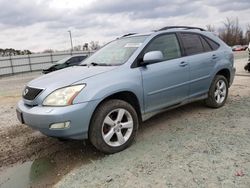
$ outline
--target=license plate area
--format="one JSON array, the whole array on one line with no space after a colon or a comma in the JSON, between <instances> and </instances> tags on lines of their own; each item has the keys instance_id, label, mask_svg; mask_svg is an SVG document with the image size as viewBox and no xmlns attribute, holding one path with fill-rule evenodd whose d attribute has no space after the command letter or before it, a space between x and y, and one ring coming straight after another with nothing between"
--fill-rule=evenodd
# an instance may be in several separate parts
<instances>
[{"instance_id":1,"label":"license plate area","mask_svg":"<svg viewBox=\"0 0 250 188\"><path fill-rule=\"evenodd\" d=\"M24 124L24 121L22 112L21 112L18 110L16 110L18 120L23 124Z\"/></svg>"}]
</instances>

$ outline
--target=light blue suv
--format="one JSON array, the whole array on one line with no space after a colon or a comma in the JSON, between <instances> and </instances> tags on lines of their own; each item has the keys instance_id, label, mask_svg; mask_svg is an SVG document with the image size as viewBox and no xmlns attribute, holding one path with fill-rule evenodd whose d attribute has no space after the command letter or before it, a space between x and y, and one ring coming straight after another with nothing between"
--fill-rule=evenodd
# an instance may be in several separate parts
<instances>
[{"instance_id":1,"label":"light blue suv","mask_svg":"<svg viewBox=\"0 0 250 188\"><path fill-rule=\"evenodd\" d=\"M140 34L128 34L109 43L82 62L80 66L71 67L42 76L29 82L23 92L23 98L17 105L17 115L20 122L40 131L46 135L63 139L88 139L98 149L106 153L115 153L127 148L134 140L140 123L155 114L196 100L204 100L206 105L213 108L219 108L225 104L228 94L228 89L232 83L235 73L233 51L215 35L200 28L181 26L170 26L150 33Z\"/></svg>"}]
</instances>

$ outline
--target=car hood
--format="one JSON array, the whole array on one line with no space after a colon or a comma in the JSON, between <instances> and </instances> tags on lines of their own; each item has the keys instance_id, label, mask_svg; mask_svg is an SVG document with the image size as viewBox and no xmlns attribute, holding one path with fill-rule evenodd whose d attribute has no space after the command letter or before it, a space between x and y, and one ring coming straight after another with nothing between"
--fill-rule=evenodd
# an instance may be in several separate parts
<instances>
[{"instance_id":1,"label":"car hood","mask_svg":"<svg viewBox=\"0 0 250 188\"><path fill-rule=\"evenodd\" d=\"M71 67L60 70L44 75L33 80L28 83L27 86L32 87L44 89L48 88L52 89L53 88L54 90L63 87L67 86L85 79L105 72L110 71L118 67L116 66L73 66L75 67Z\"/></svg>"}]
</instances>

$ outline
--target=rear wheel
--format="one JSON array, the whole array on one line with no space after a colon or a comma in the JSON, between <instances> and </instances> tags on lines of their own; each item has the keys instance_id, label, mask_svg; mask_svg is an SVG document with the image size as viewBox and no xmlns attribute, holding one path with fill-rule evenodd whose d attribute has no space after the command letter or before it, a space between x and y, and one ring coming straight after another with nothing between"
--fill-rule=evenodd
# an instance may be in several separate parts
<instances>
[{"instance_id":1,"label":"rear wheel","mask_svg":"<svg viewBox=\"0 0 250 188\"><path fill-rule=\"evenodd\" d=\"M220 75L216 75L211 85L209 90L208 97L205 101L205 102L208 107L217 108L222 107L225 103L228 96L228 82L226 78L224 76Z\"/></svg>"},{"instance_id":2,"label":"rear wheel","mask_svg":"<svg viewBox=\"0 0 250 188\"><path fill-rule=\"evenodd\" d=\"M95 112L92 119L91 126L90 124L89 138L92 144L99 150L106 153L115 153L123 150L132 144L136 135L139 124L137 114L134 108L128 103L124 101L114 99L116 100L110 100L101 104Z\"/></svg>"}]
</instances>

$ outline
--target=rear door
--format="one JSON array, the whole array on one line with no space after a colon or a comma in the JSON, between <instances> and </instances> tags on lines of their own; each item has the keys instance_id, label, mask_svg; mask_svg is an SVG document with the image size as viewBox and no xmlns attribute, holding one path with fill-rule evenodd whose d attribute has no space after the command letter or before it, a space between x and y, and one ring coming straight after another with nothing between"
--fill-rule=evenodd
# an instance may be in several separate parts
<instances>
[{"instance_id":1,"label":"rear door","mask_svg":"<svg viewBox=\"0 0 250 188\"><path fill-rule=\"evenodd\" d=\"M210 45L204 37L198 34L194 33L181 33L181 39L184 50L184 52L186 56L186 61L188 62L190 69L190 84L189 95L190 97L194 97L200 95L201 95L207 92L209 88L210 80L211 75L216 62L216 58L217 58L216 54L212 49Z\"/></svg>"},{"instance_id":2,"label":"rear door","mask_svg":"<svg viewBox=\"0 0 250 188\"><path fill-rule=\"evenodd\" d=\"M148 52L153 51L160 51L163 53L164 59L163 61L147 65L147 66L140 67L143 82L145 111L148 112L163 108L172 105L176 104L180 102L185 99L188 95L188 91L189 69L188 65L181 56L182 56L181 51L178 40L175 34L167 34L161 35L151 41L144 51L143 55Z\"/></svg>"}]
</instances>

